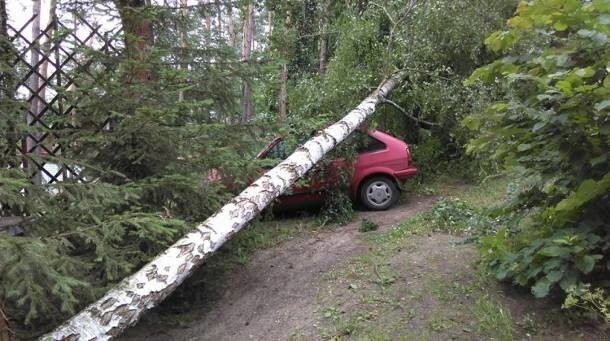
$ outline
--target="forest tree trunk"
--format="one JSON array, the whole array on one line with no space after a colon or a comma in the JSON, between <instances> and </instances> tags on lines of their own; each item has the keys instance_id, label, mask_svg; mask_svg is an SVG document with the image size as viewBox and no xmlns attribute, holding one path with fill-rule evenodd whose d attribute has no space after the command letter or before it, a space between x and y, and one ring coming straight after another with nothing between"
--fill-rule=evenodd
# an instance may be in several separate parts
<instances>
[{"instance_id":1,"label":"forest tree trunk","mask_svg":"<svg viewBox=\"0 0 610 341\"><path fill-rule=\"evenodd\" d=\"M245 62L250 61L254 37L254 22L253 18L254 14L254 7L252 1L248 1L246 5L243 21L243 39L241 60ZM252 117L253 107L252 92L250 84L244 80L242 86L242 122L249 122Z\"/></svg>"},{"instance_id":2,"label":"forest tree trunk","mask_svg":"<svg viewBox=\"0 0 610 341\"><path fill-rule=\"evenodd\" d=\"M330 9L330 0L324 0L322 6L320 22L319 55L319 69L318 71L321 75L326 73L327 66L328 52L328 26L329 22L328 18Z\"/></svg>"},{"instance_id":3,"label":"forest tree trunk","mask_svg":"<svg viewBox=\"0 0 610 341\"><path fill-rule=\"evenodd\" d=\"M42 100L46 101L46 89L51 83L47 81L49 61L51 57L51 45L54 38L57 25L56 8L57 10L57 0L51 0L50 5L49 12L49 16L47 24L44 29L47 30L46 40L42 49L43 55L43 61L40 73L42 77L39 83L40 92L40 96ZM44 103L38 103L37 115L40 115L45 105Z\"/></svg>"},{"instance_id":4,"label":"forest tree trunk","mask_svg":"<svg viewBox=\"0 0 610 341\"><path fill-rule=\"evenodd\" d=\"M281 120L285 120L288 115L288 78L289 74L288 65L285 61L280 67L279 79L280 87L278 97L278 116ZM287 60L289 59L289 44L287 40L289 35L285 34L285 40L280 48L284 59ZM290 30L291 22L291 18L290 13L288 10L284 22L284 32L288 32Z\"/></svg>"},{"instance_id":5,"label":"forest tree trunk","mask_svg":"<svg viewBox=\"0 0 610 341\"><path fill-rule=\"evenodd\" d=\"M154 45L153 23L142 10L146 7L146 0L115 0L121 18L125 39L125 43L127 58L131 63L131 73L130 78L137 81L147 82L153 79L152 69L149 64L149 58L151 50Z\"/></svg>"},{"instance_id":6,"label":"forest tree trunk","mask_svg":"<svg viewBox=\"0 0 610 341\"><path fill-rule=\"evenodd\" d=\"M188 46L187 35L187 30L188 10L187 8L188 4L188 0L180 0L180 11L181 15L180 32L180 62L178 65L179 69L183 70L183 71L188 69L187 58L187 50ZM178 96L178 102L183 102L184 98L184 90L180 89Z\"/></svg>"},{"instance_id":7,"label":"forest tree trunk","mask_svg":"<svg viewBox=\"0 0 610 341\"><path fill-rule=\"evenodd\" d=\"M137 322L144 312L156 306L173 291L201 265L209 255L220 248L230 237L241 229L318 162L328 152L340 143L360 125L404 78L404 73L399 73L385 81L369 96L338 122L319 132L276 167L266 173L236 197L192 231L134 274L124 280L96 302L92 304L52 332L42 337L41 340L105 340L118 336L127 328Z\"/></svg>"},{"instance_id":8,"label":"forest tree trunk","mask_svg":"<svg viewBox=\"0 0 610 341\"><path fill-rule=\"evenodd\" d=\"M233 11L233 6L232 2L228 4L227 5L227 15L228 37L228 42L229 46L234 47L235 47L236 37L234 26Z\"/></svg>"},{"instance_id":9,"label":"forest tree trunk","mask_svg":"<svg viewBox=\"0 0 610 341\"><path fill-rule=\"evenodd\" d=\"M288 84L287 85L288 77L288 65L285 63L281 65L279 77L280 86L279 95L279 110L278 114L279 118L283 121L287 118L288 112L288 88L287 90Z\"/></svg>"},{"instance_id":10,"label":"forest tree trunk","mask_svg":"<svg viewBox=\"0 0 610 341\"><path fill-rule=\"evenodd\" d=\"M217 32L218 40L219 42L223 40L222 21L223 21L222 16L222 3L220 0L216 0L217 20Z\"/></svg>"},{"instance_id":11,"label":"forest tree trunk","mask_svg":"<svg viewBox=\"0 0 610 341\"><path fill-rule=\"evenodd\" d=\"M26 115L26 123L30 126L40 126L40 122L37 120L38 116L39 100L39 88L40 56L37 48L31 48L30 63L33 71L29 81L29 86L32 93L28 112ZM32 35L31 40L35 45L41 42L37 39L40 33L41 13L41 0L33 0L32 5L33 12L32 13L33 17L31 33ZM41 149L38 146L40 138L40 134L35 132L31 132L26 136L25 147L25 154L38 155ZM37 166L32 160L26 160L28 174L32 179L33 183L38 184L42 184L42 175Z\"/></svg>"}]
</instances>

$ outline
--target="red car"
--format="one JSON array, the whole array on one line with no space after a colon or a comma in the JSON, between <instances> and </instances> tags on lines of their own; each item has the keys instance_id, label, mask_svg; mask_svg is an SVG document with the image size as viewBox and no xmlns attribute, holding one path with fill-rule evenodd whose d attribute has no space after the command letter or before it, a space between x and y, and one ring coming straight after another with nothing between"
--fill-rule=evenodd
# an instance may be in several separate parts
<instances>
[{"instance_id":1,"label":"red car","mask_svg":"<svg viewBox=\"0 0 610 341\"><path fill-rule=\"evenodd\" d=\"M353 200L358 200L370 210L384 210L390 207L398 200L400 193L400 184L409 178L417 174L417 169L413 166L408 145L403 141L380 131L370 130L365 134L358 131L347 139L358 139L357 150L358 154L354 163L350 165L346 160L339 158L326 163L328 167L316 167L309 171L305 180L301 180L291 187L290 192L280 197L280 207L285 208L299 208L309 204L322 202L323 198L322 189L332 185L339 180L339 169L349 170L351 174L350 182L350 195ZM284 159L296 148L289 148L281 137L277 137L257 155L257 159Z\"/></svg>"}]
</instances>

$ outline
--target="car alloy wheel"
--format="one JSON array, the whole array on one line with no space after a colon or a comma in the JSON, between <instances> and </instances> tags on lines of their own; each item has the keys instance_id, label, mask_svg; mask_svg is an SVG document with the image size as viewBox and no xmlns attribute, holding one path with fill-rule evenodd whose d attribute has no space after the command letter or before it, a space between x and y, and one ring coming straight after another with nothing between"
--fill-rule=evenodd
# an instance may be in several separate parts
<instances>
[{"instance_id":1,"label":"car alloy wheel","mask_svg":"<svg viewBox=\"0 0 610 341\"><path fill-rule=\"evenodd\" d=\"M366 207L372 210L385 210L394 204L398 198L398 191L394 182L390 179L383 177L373 177L365 182L361 187L360 196L363 203Z\"/></svg>"}]
</instances>

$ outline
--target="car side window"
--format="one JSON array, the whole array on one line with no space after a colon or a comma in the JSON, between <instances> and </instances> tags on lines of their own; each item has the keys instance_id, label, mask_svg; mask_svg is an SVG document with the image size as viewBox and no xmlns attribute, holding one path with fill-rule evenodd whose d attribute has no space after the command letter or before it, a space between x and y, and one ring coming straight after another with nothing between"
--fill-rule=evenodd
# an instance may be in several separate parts
<instances>
[{"instance_id":1,"label":"car side window","mask_svg":"<svg viewBox=\"0 0 610 341\"><path fill-rule=\"evenodd\" d=\"M386 145L382 142L368 135L366 135L361 141L358 145L357 152L360 154L366 153L383 150L386 148Z\"/></svg>"}]
</instances>

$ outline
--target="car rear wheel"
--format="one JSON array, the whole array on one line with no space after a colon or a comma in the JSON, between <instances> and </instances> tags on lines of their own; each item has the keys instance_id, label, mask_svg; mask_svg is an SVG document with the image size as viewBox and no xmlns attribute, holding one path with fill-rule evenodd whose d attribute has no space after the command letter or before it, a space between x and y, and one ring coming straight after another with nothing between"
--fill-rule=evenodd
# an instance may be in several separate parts
<instances>
[{"instance_id":1,"label":"car rear wheel","mask_svg":"<svg viewBox=\"0 0 610 341\"><path fill-rule=\"evenodd\" d=\"M397 201L399 196L399 192L394 182L388 178L380 176L376 176L366 180L360 188L360 198L362 203L370 210L385 210L392 206Z\"/></svg>"}]
</instances>

